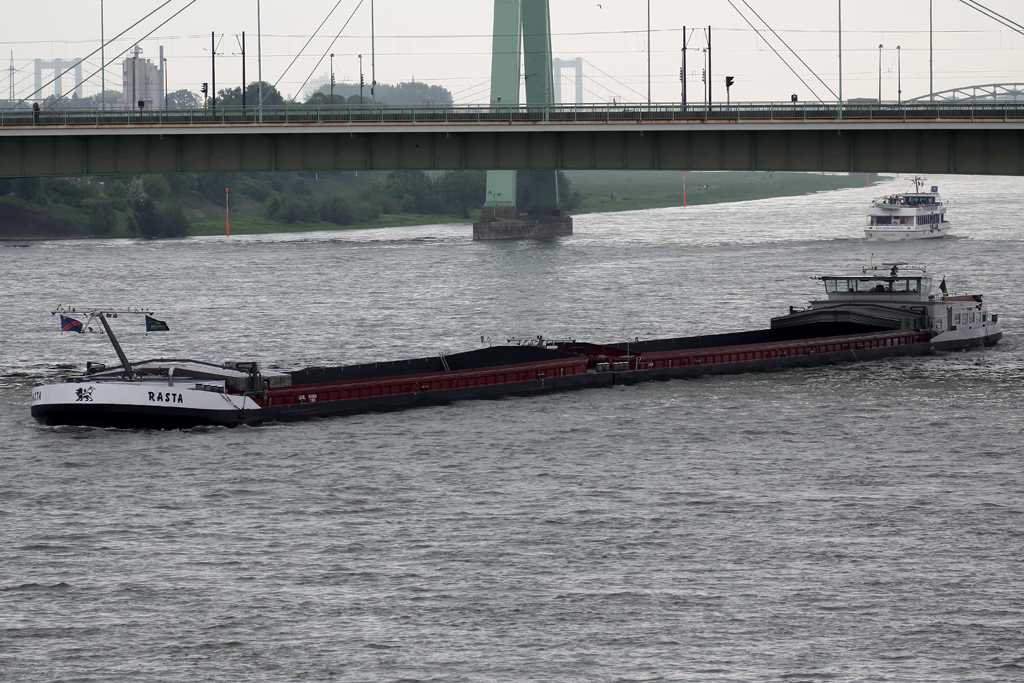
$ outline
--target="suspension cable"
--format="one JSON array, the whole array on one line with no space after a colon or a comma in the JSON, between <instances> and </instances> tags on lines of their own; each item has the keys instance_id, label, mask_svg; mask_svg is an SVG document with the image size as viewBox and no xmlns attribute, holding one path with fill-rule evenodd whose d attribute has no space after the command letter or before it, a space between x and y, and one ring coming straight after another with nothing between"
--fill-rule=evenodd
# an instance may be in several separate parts
<instances>
[{"instance_id":1,"label":"suspension cable","mask_svg":"<svg viewBox=\"0 0 1024 683\"><path fill-rule=\"evenodd\" d=\"M81 59L58 76L56 76L26 97L21 99L7 111L10 111L41 92L45 88L72 71L75 67L79 66L86 60L98 53L107 46L144 21L174 0L167 0L130 26L85 57Z\"/></svg>"},{"instance_id":2,"label":"suspension cable","mask_svg":"<svg viewBox=\"0 0 1024 683\"><path fill-rule=\"evenodd\" d=\"M275 90L284 78L287 73L295 63L318 33L340 5L343 0L338 1L319 26L316 31L312 34L281 75L271 88ZM269 93L267 93L260 102L260 106L265 101ZM294 96L292 101L294 102Z\"/></svg>"},{"instance_id":3,"label":"suspension cable","mask_svg":"<svg viewBox=\"0 0 1024 683\"><path fill-rule=\"evenodd\" d=\"M190 0L186 5L166 19L165 21L155 27L148 33L139 40L134 42L136 45L149 37L159 29L182 13L198 0ZM95 71L83 80L83 82L87 81L111 64L132 48L129 47L116 54L115 56L99 69ZM65 93L46 106L47 109L51 108L58 102L65 98L69 93Z\"/></svg>"},{"instance_id":4,"label":"suspension cable","mask_svg":"<svg viewBox=\"0 0 1024 683\"><path fill-rule=\"evenodd\" d=\"M960 0L961 3L983 14L1004 26L1020 34L1024 35L1024 26L1015 22L974 0Z\"/></svg>"},{"instance_id":5,"label":"suspension cable","mask_svg":"<svg viewBox=\"0 0 1024 683\"><path fill-rule=\"evenodd\" d=\"M633 92L643 99L647 96L644 95L601 69L588 60L584 59L582 60L595 70L596 70L619 85ZM591 76L592 81L594 80Z\"/></svg>"},{"instance_id":6,"label":"suspension cable","mask_svg":"<svg viewBox=\"0 0 1024 683\"><path fill-rule=\"evenodd\" d=\"M831 94L838 99L838 95L833 91L825 81L824 82L813 69L807 65L797 52L792 49L782 38L750 5L746 0L741 0L750 10L786 47L800 62L806 68L814 75Z\"/></svg>"},{"instance_id":7,"label":"suspension cable","mask_svg":"<svg viewBox=\"0 0 1024 683\"><path fill-rule=\"evenodd\" d=\"M772 45L766 39L765 42L780 59L800 81L812 94L819 102L824 102L811 87L804 80L800 75ZM754 31L760 35L760 32L735 5L731 0L726 0L741 17Z\"/></svg>"},{"instance_id":8,"label":"suspension cable","mask_svg":"<svg viewBox=\"0 0 1024 683\"><path fill-rule=\"evenodd\" d=\"M323 61L326 56L350 22L365 0L360 0L338 33L328 46L310 73L297 91L297 94L302 92L303 89L312 77L313 74Z\"/></svg>"}]
</instances>

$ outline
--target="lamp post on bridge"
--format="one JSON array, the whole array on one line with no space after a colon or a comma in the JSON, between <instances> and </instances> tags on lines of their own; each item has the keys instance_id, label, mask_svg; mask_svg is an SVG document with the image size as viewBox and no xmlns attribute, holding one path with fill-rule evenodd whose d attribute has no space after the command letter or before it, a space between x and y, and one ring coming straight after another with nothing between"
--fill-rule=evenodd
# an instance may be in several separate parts
<instances>
[{"instance_id":1,"label":"lamp post on bridge","mask_svg":"<svg viewBox=\"0 0 1024 683\"><path fill-rule=\"evenodd\" d=\"M898 63L898 67L897 71L898 75L898 102L901 102L901 47L898 45L896 49L897 51Z\"/></svg>"},{"instance_id":2,"label":"lamp post on bridge","mask_svg":"<svg viewBox=\"0 0 1024 683\"><path fill-rule=\"evenodd\" d=\"M334 100L333 102L335 79L333 65L334 53L330 53L330 72L331 70L330 79L330 104L333 108Z\"/></svg>"},{"instance_id":3,"label":"lamp post on bridge","mask_svg":"<svg viewBox=\"0 0 1024 683\"><path fill-rule=\"evenodd\" d=\"M359 63L359 69L360 77L359 81L360 85L360 106L364 105L363 104L363 93L364 79L362 63L362 55L360 54L358 55Z\"/></svg>"},{"instance_id":4,"label":"lamp post on bridge","mask_svg":"<svg viewBox=\"0 0 1024 683\"><path fill-rule=\"evenodd\" d=\"M838 0L838 55L839 71L838 94L838 102L837 115L839 119L842 119L843 113L843 91L842 87L843 83L842 74L843 76L842 65L842 5L841 0Z\"/></svg>"},{"instance_id":5,"label":"lamp post on bridge","mask_svg":"<svg viewBox=\"0 0 1024 683\"><path fill-rule=\"evenodd\" d=\"M882 53L883 45L879 43L878 82L878 102L881 103L882 101Z\"/></svg>"}]
</instances>

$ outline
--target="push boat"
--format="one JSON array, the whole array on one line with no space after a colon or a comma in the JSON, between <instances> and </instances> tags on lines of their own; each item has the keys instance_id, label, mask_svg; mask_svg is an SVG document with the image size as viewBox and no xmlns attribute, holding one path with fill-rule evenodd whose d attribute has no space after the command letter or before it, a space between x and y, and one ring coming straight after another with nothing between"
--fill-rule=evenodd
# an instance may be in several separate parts
<instances>
[{"instance_id":1,"label":"push boat","mask_svg":"<svg viewBox=\"0 0 1024 683\"><path fill-rule=\"evenodd\" d=\"M932 292L932 279L921 269L886 263L886 268L864 267L859 275L820 276L826 297L772 319L770 328L722 334L604 344L538 337L449 355L335 367L311 367L290 372L268 371L255 361L217 364L185 359L155 359L131 363L108 325L111 312L95 311L121 363L116 368L88 362L85 373L68 377L59 383L34 386L31 413L40 424L124 428L188 428L205 425L236 426L445 404L452 401L538 394L658 380L873 360L993 345L1003 337L997 314L990 314L981 294L949 295L943 278L938 295Z\"/></svg>"},{"instance_id":2,"label":"push boat","mask_svg":"<svg viewBox=\"0 0 1024 683\"><path fill-rule=\"evenodd\" d=\"M914 183L914 192L884 196L873 200L867 219L867 227L864 231L866 238L884 240L900 240L943 237L949 232L951 225L946 219L946 208L939 195L937 186L931 186L929 192L922 191L926 178L915 177L910 180Z\"/></svg>"}]
</instances>

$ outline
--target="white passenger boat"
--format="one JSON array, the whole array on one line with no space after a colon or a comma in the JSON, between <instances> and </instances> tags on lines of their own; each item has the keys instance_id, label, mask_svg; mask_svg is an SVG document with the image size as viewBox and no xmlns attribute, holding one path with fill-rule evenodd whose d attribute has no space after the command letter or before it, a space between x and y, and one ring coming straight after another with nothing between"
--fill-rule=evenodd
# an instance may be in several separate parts
<instances>
[{"instance_id":1,"label":"white passenger boat","mask_svg":"<svg viewBox=\"0 0 1024 683\"><path fill-rule=\"evenodd\" d=\"M926 179L915 176L911 181L915 187L914 193L894 194L875 199L868 214L865 237L872 239L887 240L899 240L943 237L951 227L945 216L946 208L939 195L937 186L931 186L929 192L921 191Z\"/></svg>"},{"instance_id":2,"label":"white passenger boat","mask_svg":"<svg viewBox=\"0 0 1024 683\"><path fill-rule=\"evenodd\" d=\"M990 314L982 294L958 294L949 292L944 277L940 283L938 293L932 293L932 278L926 275L924 267L896 262L862 268L861 275L845 276L822 276L828 299L811 301L809 308L799 310L792 307L789 315L772 320L773 327L786 327L826 322L866 325L882 329L930 330L930 345L937 350L955 350L996 344L1003 337L997 314Z\"/></svg>"}]
</instances>

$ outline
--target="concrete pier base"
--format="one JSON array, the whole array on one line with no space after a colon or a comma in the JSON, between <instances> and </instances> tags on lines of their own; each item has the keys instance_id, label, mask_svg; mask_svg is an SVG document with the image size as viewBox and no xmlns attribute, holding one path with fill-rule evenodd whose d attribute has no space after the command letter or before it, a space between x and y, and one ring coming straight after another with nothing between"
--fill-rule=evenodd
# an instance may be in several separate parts
<instances>
[{"instance_id":1,"label":"concrete pier base","mask_svg":"<svg viewBox=\"0 0 1024 683\"><path fill-rule=\"evenodd\" d=\"M565 236L573 235L573 223L571 217L565 215L564 210L560 210L557 215L539 214L529 214L521 217L515 207L485 207L481 212L481 221L473 223L473 240L501 240L532 239Z\"/></svg>"}]
</instances>

